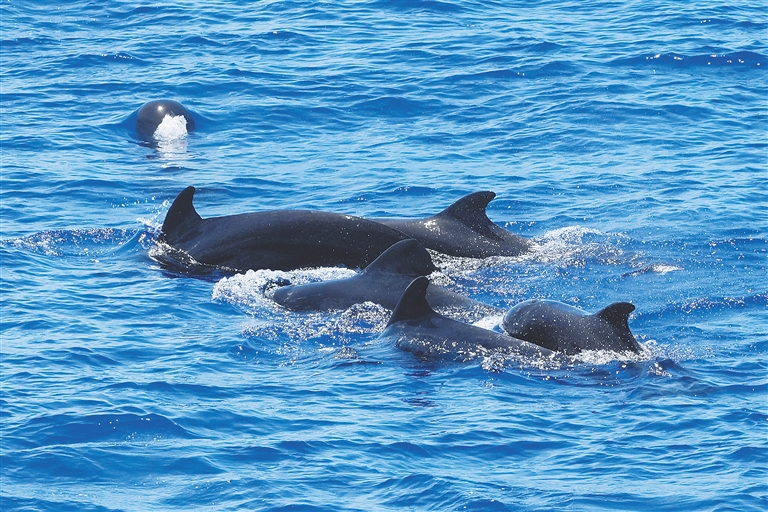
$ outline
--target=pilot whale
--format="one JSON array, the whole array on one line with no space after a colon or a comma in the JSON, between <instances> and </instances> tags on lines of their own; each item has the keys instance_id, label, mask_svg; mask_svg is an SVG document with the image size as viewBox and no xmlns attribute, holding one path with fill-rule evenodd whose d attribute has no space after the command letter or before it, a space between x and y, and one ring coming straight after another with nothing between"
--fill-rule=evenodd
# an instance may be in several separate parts
<instances>
[{"instance_id":1,"label":"pilot whale","mask_svg":"<svg viewBox=\"0 0 768 512\"><path fill-rule=\"evenodd\" d=\"M625 302L614 303L593 314L589 314L579 309L557 301L532 299L516 305L505 314L502 323L503 330L511 336L525 340L548 349L570 355L577 354L584 350L608 350L618 352L630 351L638 354L641 348L628 327L628 317L635 308L633 304Z\"/></svg>"},{"instance_id":2,"label":"pilot whale","mask_svg":"<svg viewBox=\"0 0 768 512\"><path fill-rule=\"evenodd\" d=\"M202 219L193 206L194 187L187 187L177 196L166 215L158 240L167 246L165 254L171 260L161 262L193 272L203 272L213 269L235 272L242 272L252 269L293 270L301 268L342 265L351 268L364 268L392 245L409 237L394 229L376 222L352 216L318 211L296 210L274 210Z\"/></svg>"},{"instance_id":3,"label":"pilot whale","mask_svg":"<svg viewBox=\"0 0 768 512\"><path fill-rule=\"evenodd\" d=\"M352 277L330 281L285 286L277 289L274 293L273 299L279 304L291 310L315 310L346 309L354 304L370 301L381 305L388 309L393 310L407 287L416 277L428 275L437 270L428 252L416 240L408 239L397 242L390 247L360 273ZM471 310L477 311L482 310L487 314L499 314L503 311L470 299L437 285L430 283L427 288L426 295L428 303L434 308L443 308L456 307L464 311Z\"/></svg>"},{"instance_id":4,"label":"pilot whale","mask_svg":"<svg viewBox=\"0 0 768 512\"><path fill-rule=\"evenodd\" d=\"M417 240L424 247L447 255L476 258L484 258L492 256L517 256L530 250L533 244L530 240L514 234L496 225L486 215L486 206L495 198L496 194L490 191L482 191L470 194L460 199L438 214L424 219L374 219L398 230Z\"/></svg>"},{"instance_id":5,"label":"pilot whale","mask_svg":"<svg viewBox=\"0 0 768 512\"><path fill-rule=\"evenodd\" d=\"M486 355L495 351L532 358L553 357L553 352L529 342L451 319L434 311L427 301L426 295L429 284L428 278L422 276L413 280L403 294L394 310L384 331L379 335L380 339L394 340L397 347L424 359L448 359L465 361L481 355Z\"/></svg>"},{"instance_id":6,"label":"pilot whale","mask_svg":"<svg viewBox=\"0 0 768 512\"><path fill-rule=\"evenodd\" d=\"M136 130L140 136L147 138L152 138L157 129L163 122L167 116L174 118L182 115L186 123L186 129L189 133L195 129L195 122L193 117L189 110L180 103L172 100L155 100L145 104L138 110L136 122Z\"/></svg>"}]
</instances>

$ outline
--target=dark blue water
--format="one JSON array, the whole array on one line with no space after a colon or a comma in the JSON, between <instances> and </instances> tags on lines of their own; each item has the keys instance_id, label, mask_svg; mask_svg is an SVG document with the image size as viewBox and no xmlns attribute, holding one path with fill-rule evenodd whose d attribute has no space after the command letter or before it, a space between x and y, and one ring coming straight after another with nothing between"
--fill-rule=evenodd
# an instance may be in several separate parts
<instances>
[{"instance_id":1,"label":"dark blue water","mask_svg":"<svg viewBox=\"0 0 768 512\"><path fill-rule=\"evenodd\" d=\"M0 5L1 148L0 249L2 280L0 508L7 510L762 510L768 509L768 80L768 7L765 3L380 1L376 2L163 2L78 2L5 2ZM204 217L280 208L320 209L370 217L430 216L471 191L494 190L489 216L499 224L538 243L529 256L478 261L443 258L437 281L474 298L503 308L532 297L558 299L591 312L620 299L637 305L629 323L645 352L632 358L612 353L587 353L557 367L490 356L461 363L424 362L376 339L390 313L370 303L331 313L290 313L268 298L280 277L297 282L349 275L346 269L270 272L202 279L166 272L154 261L155 239L171 200L187 185L197 186L196 205ZM195 113L198 129L183 137L147 145L131 129L140 105L160 97L178 99ZM497 329L501 317L480 319L479 325Z\"/></svg>"}]
</instances>

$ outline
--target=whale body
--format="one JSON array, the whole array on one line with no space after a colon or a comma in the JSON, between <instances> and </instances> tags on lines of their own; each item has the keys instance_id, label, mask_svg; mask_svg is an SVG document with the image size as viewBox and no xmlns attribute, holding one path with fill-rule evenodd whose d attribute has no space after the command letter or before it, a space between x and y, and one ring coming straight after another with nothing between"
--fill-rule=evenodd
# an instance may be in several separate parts
<instances>
[{"instance_id":1,"label":"whale body","mask_svg":"<svg viewBox=\"0 0 768 512\"><path fill-rule=\"evenodd\" d=\"M370 301L379 304L390 310L394 309L407 287L416 277L428 275L437 270L428 252L416 240L408 239L397 242L389 248L359 274L348 278L330 281L286 286L277 289L274 293L273 300L290 310L316 310L345 309L354 304ZM500 313L500 310L465 297L437 285L430 283L427 288L426 295L428 303L434 308L443 308L456 307L462 310L484 310L488 313Z\"/></svg>"},{"instance_id":2,"label":"whale body","mask_svg":"<svg viewBox=\"0 0 768 512\"><path fill-rule=\"evenodd\" d=\"M173 100L155 100L145 104L138 110L136 122L136 130L140 136L147 138L153 137L159 126L163 123L167 115L172 119L182 115L185 121L186 131L190 132L195 130L195 122L193 117L189 110L180 103Z\"/></svg>"},{"instance_id":3,"label":"whale body","mask_svg":"<svg viewBox=\"0 0 768 512\"><path fill-rule=\"evenodd\" d=\"M497 351L533 358L551 357L554 353L537 345L502 334L451 319L434 311L427 301L426 296L429 281L427 277L417 277L406 289L394 310L386 327L378 338L393 340L398 348L426 359L448 359L464 361Z\"/></svg>"},{"instance_id":4,"label":"whale body","mask_svg":"<svg viewBox=\"0 0 768 512\"><path fill-rule=\"evenodd\" d=\"M447 255L476 258L484 258L492 256L517 256L530 250L533 244L530 240L514 234L496 225L486 215L486 206L495 198L496 194L490 191L482 191L470 194L460 199L438 214L424 219L374 219L406 234L415 239L424 247Z\"/></svg>"},{"instance_id":5,"label":"whale body","mask_svg":"<svg viewBox=\"0 0 768 512\"><path fill-rule=\"evenodd\" d=\"M187 187L175 199L165 218L158 241L167 246L166 256L172 261L160 261L193 272L203 272L213 269L235 272L263 269L284 270L328 266L345 266L351 268L364 268L393 244L409 237L394 229L372 221L348 215L306 210L276 210L202 219L193 206L194 187Z\"/></svg>"},{"instance_id":6,"label":"whale body","mask_svg":"<svg viewBox=\"0 0 768 512\"><path fill-rule=\"evenodd\" d=\"M609 350L617 352L630 351L638 354L642 349L629 329L628 317L635 308L633 304L626 302L613 303L594 314L590 314L569 305L556 301L532 299L516 305L505 314L502 323L503 330L511 336L525 340L548 349L570 355L577 354L584 350Z\"/></svg>"}]
</instances>

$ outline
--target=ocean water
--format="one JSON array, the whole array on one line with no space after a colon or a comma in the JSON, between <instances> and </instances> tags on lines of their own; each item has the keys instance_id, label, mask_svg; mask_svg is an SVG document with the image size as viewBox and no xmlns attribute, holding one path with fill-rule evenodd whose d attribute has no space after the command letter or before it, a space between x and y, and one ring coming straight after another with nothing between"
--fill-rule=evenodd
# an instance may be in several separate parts
<instances>
[{"instance_id":1,"label":"ocean water","mask_svg":"<svg viewBox=\"0 0 768 512\"><path fill-rule=\"evenodd\" d=\"M277 2L75 2L3 2L0 6L1 171L0 192L1 352L0 371L0 509L5 510L439 510L765 510L768 506L768 80L768 9L764 2L498 2L455 1ZM195 204L203 217L284 208L319 209L368 217L421 217L436 213L467 193L491 189L498 195L487 211L493 222L537 242L534 252L517 258L470 260L440 257L437 283L503 309L533 297L560 300L591 312L620 299L637 305L629 325L644 348L643 354L586 353L557 366L490 355L461 362L422 361L376 338L390 312L370 303L324 313L292 313L279 308L269 297L280 279L303 282L351 275L343 268L193 277L165 270L156 262L156 236L172 199L189 184L198 187ZM197 130L142 142L132 127L141 104L161 97L178 100L194 112ZM471 320L498 331L500 316Z\"/></svg>"}]
</instances>

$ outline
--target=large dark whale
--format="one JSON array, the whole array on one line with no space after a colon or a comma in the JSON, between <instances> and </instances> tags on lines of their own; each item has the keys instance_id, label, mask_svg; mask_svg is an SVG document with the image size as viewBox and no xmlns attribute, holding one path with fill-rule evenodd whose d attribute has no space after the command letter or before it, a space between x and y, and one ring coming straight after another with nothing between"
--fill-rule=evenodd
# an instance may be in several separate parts
<instances>
[{"instance_id":1,"label":"large dark whale","mask_svg":"<svg viewBox=\"0 0 768 512\"><path fill-rule=\"evenodd\" d=\"M629 328L627 319L636 306L626 302L613 303L594 314L589 314L577 308L556 301L532 299L518 304L510 309L503 318L502 327L510 336L525 340L551 350L573 355L585 350L608 350L618 352L630 351L638 354L641 348Z\"/></svg>"},{"instance_id":2,"label":"large dark whale","mask_svg":"<svg viewBox=\"0 0 768 512\"><path fill-rule=\"evenodd\" d=\"M416 240L408 239L396 243L389 248L359 274L349 278L322 282L285 286L276 290L273 297L276 302L289 309L296 310L315 310L346 309L354 304L370 301L381 305L388 309L393 310L407 287L416 277L428 275L437 270L428 252ZM440 309L456 307L464 311L471 310L478 311L482 310L485 314L500 314L500 310L465 297L430 282L426 292L427 300L432 307Z\"/></svg>"},{"instance_id":3,"label":"large dark whale","mask_svg":"<svg viewBox=\"0 0 768 512\"><path fill-rule=\"evenodd\" d=\"M447 255L477 258L485 258L491 256L517 256L529 250L533 245L531 241L510 232L493 223L486 215L486 207L497 195L489 190L470 194L460 199L438 214L424 219L375 219L408 235L421 243L424 247Z\"/></svg>"},{"instance_id":4,"label":"large dark whale","mask_svg":"<svg viewBox=\"0 0 768 512\"><path fill-rule=\"evenodd\" d=\"M189 110L180 103L172 100L155 100L145 104L138 110L136 124L136 130L140 136L147 138L151 138L155 133L157 129L167 116L175 117L179 116L183 116L186 122L186 128L189 133L195 129L195 122L193 117Z\"/></svg>"},{"instance_id":5,"label":"large dark whale","mask_svg":"<svg viewBox=\"0 0 768 512\"><path fill-rule=\"evenodd\" d=\"M294 270L300 268L343 265L352 268L364 268L394 243L409 238L397 230L375 222L352 216L318 211L294 210L277 210L202 219L193 206L194 187L188 187L179 194L168 211L158 241L166 244L164 256L171 261L163 261L175 267L181 266L193 272L204 272L210 268L236 272L252 269Z\"/></svg>"},{"instance_id":6,"label":"large dark whale","mask_svg":"<svg viewBox=\"0 0 768 512\"><path fill-rule=\"evenodd\" d=\"M426 296L429 280L425 277L418 277L409 285L396 306L384 331L380 334L380 338L393 340L400 349L427 359L449 359L463 361L498 351L508 354L536 358L553 356L553 352L528 342L448 318L435 312L427 301Z\"/></svg>"}]
</instances>

